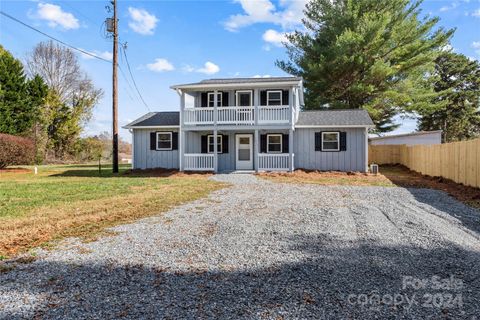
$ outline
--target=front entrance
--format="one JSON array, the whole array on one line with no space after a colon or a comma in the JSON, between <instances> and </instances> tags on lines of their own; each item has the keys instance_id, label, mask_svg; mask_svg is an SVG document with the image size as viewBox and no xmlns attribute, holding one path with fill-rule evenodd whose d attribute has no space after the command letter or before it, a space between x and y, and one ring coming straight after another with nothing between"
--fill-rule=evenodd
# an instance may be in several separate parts
<instances>
[{"instance_id":1,"label":"front entrance","mask_svg":"<svg viewBox=\"0 0 480 320\"><path fill-rule=\"evenodd\" d=\"M236 170L253 170L253 134L236 134Z\"/></svg>"}]
</instances>

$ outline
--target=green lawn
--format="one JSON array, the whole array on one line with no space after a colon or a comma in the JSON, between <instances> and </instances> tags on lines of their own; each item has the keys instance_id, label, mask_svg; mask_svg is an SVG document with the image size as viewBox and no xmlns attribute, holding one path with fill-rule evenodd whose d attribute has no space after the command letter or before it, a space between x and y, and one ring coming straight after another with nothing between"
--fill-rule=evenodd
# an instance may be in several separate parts
<instances>
[{"instance_id":1,"label":"green lawn","mask_svg":"<svg viewBox=\"0 0 480 320\"><path fill-rule=\"evenodd\" d=\"M55 239L67 236L82 236L89 237L97 234L106 227L162 212L176 205L205 196L223 185L206 179L207 175L195 174L190 175L173 172L154 172L136 173L128 172L129 165L121 166L120 174L112 174L111 167L103 166L101 174L98 170L98 165L58 165L54 166L40 166L38 174L34 176L32 167L23 167L29 170L24 172L0 172L0 256L8 256Z\"/></svg>"}]
</instances>

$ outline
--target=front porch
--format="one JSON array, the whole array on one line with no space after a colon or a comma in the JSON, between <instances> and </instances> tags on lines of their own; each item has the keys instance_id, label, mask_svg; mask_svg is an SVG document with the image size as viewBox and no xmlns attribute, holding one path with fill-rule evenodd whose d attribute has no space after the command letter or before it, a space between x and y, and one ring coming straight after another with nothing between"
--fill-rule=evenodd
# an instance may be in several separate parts
<instances>
[{"instance_id":1,"label":"front porch","mask_svg":"<svg viewBox=\"0 0 480 320\"><path fill-rule=\"evenodd\" d=\"M180 170L185 171L204 171L223 172L246 171L293 171L294 167L293 138L293 130L282 130L268 131L264 130L242 131L237 131L213 130L211 131L187 131L183 132L182 136L183 147L180 148Z\"/></svg>"}]
</instances>

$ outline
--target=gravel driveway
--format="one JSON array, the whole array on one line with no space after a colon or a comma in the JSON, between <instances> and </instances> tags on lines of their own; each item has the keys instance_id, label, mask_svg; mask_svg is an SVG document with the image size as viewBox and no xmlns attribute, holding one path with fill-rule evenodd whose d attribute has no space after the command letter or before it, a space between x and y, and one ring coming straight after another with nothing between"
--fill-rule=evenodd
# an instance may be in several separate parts
<instances>
[{"instance_id":1,"label":"gravel driveway","mask_svg":"<svg viewBox=\"0 0 480 320\"><path fill-rule=\"evenodd\" d=\"M480 212L460 203L441 192L432 190L377 187L357 187L280 184L259 180L249 175L219 175L214 178L233 183L232 187L214 192L207 198L178 207L162 215L114 228L119 233L87 244L71 239L49 252L40 251L35 262L18 266L11 272L0 274L0 318L95 319L129 318L134 319L173 318L274 319L311 318L319 319L356 318L364 319L381 318L457 318L474 319L480 312Z\"/></svg>"}]
</instances>

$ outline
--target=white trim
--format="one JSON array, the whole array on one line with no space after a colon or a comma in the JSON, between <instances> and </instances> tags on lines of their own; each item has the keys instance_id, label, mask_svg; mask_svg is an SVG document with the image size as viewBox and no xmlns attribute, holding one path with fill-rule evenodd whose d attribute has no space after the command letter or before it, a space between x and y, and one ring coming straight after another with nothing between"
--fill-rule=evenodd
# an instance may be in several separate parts
<instances>
[{"instance_id":1,"label":"white trim","mask_svg":"<svg viewBox=\"0 0 480 320\"><path fill-rule=\"evenodd\" d=\"M275 154L282 153L283 149L283 135L281 134L267 134L267 153L270 154ZM279 136L280 138L280 151L270 151L269 148L270 143L269 142L269 137Z\"/></svg>"},{"instance_id":2,"label":"white trim","mask_svg":"<svg viewBox=\"0 0 480 320\"><path fill-rule=\"evenodd\" d=\"M340 151L340 132L336 131L322 131L322 146L321 144L322 150L323 151ZM333 133L337 135L337 148L335 149L325 149L323 146L324 142L325 143L325 139L323 136L325 134L331 134ZM336 142L334 141L326 141L327 142Z\"/></svg>"},{"instance_id":3,"label":"white trim","mask_svg":"<svg viewBox=\"0 0 480 320\"><path fill-rule=\"evenodd\" d=\"M235 134L235 166L236 170L253 170L254 166L253 155L253 145L254 141L253 140L253 134L249 133L247 134ZM239 160L240 138L242 138L243 137L248 137L249 139L249 143L250 159L249 161L243 160Z\"/></svg>"},{"instance_id":4,"label":"white trim","mask_svg":"<svg viewBox=\"0 0 480 320\"><path fill-rule=\"evenodd\" d=\"M252 107L253 105L253 90L237 90L235 93L235 106L240 107ZM249 93L250 95L250 102L248 106L240 106L239 104L238 97L238 93Z\"/></svg>"},{"instance_id":5,"label":"white trim","mask_svg":"<svg viewBox=\"0 0 480 320\"><path fill-rule=\"evenodd\" d=\"M296 125L293 127L298 128L372 128L376 126L372 125Z\"/></svg>"},{"instance_id":6,"label":"white trim","mask_svg":"<svg viewBox=\"0 0 480 320\"><path fill-rule=\"evenodd\" d=\"M217 143L217 153L223 153L223 135L219 134L221 135L217 135L217 141L219 138L220 142L218 142ZM213 133L212 135L207 135L207 153L212 154L214 153L214 150L210 151L210 137L214 137ZM220 144L219 150L218 147L218 143Z\"/></svg>"},{"instance_id":7,"label":"white trim","mask_svg":"<svg viewBox=\"0 0 480 320\"><path fill-rule=\"evenodd\" d=\"M159 151L169 151L173 150L173 145L172 132L168 132L164 131L165 132L156 132L156 150ZM158 138L159 134L168 134L170 137L170 147L168 148L159 148L158 146L159 140Z\"/></svg>"},{"instance_id":8,"label":"white trim","mask_svg":"<svg viewBox=\"0 0 480 320\"><path fill-rule=\"evenodd\" d=\"M212 88L216 88L220 89L225 88L232 88L247 87L262 88L281 87L302 86L302 82L297 80L292 81L276 82L245 82L222 84L196 84L174 85L169 88L176 90L180 89L203 90L207 90Z\"/></svg>"},{"instance_id":9,"label":"white trim","mask_svg":"<svg viewBox=\"0 0 480 320\"><path fill-rule=\"evenodd\" d=\"M266 91L267 97L267 106L283 106L283 91L281 90L268 90ZM280 103L278 104L270 104L269 101L269 94L272 93L280 93Z\"/></svg>"},{"instance_id":10,"label":"white trim","mask_svg":"<svg viewBox=\"0 0 480 320\"><path fill-rule=\"evenodd\" d=\"M176 129L180 128L180 126L124 126L123 129Z\"/></svg>"},{"instance_id":11,"label":"white trim","mask_svg":"<svg viewBox=\"0 0 480 320\"><path fill-rule=\"evenodd\" d=\"M215 91L213 92L207 92L207 107L210 107L210 103L211 101L213 105L211 107L212 109L215 105ZM222 106L222 102L223 96L222 92L216 91L217 93L217 106ZM213 101L209 99L211 94L213 97ZM218 99L218 95L220 95L220 99Z\"/></svg>"}]
</instances>

